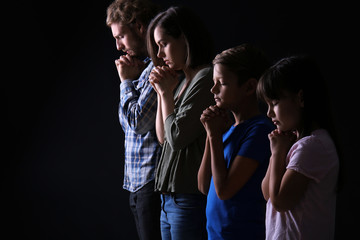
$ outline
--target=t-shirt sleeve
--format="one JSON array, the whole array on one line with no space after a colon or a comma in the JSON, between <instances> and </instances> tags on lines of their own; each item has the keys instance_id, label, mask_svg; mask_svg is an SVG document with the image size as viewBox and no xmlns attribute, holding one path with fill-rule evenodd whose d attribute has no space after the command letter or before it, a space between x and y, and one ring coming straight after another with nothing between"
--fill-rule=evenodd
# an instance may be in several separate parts
<instances>
[{"instance_id":1,"label":"t-shirt sleeve","mask_svg":"<svg viewBox=\"0 0 360 240\"><path fill-rule=\"evenodd\" d=\"M251 128L242 143L237 155L253 159L261 163L269 159L271 153L270 149L270 145L268 137L268 135L272 130L270 127L265 124L260 124Z\"/></svg>"},{"instance_id":2,"label":"t-shirt sleeve","mask_svg":"<svg viewBox=\"0 0 360 240\"><path fill-rule=\"evenodd\" d=\"M291 169L298 172L311 179L318 182L327 175L330 170L334 166L335 162L329 162L333 158L329 157L329 151L325 148L321 142L313 138L309 138L304 141L299 142L295 144L290 150L288 156L289 162L286 169Z\"/></svg>"}]
</instances>

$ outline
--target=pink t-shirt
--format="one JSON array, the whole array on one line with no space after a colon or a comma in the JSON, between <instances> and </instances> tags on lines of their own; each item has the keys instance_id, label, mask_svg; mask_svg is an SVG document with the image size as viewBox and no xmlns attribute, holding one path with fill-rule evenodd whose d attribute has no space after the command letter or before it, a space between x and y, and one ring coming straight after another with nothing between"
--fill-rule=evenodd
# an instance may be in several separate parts
<instances>
[{"instance_id":1,"label":"pink t-shirt","mask_svg":"<svg viewBox=\"0 0 360 240\"><path fill-rule=\"evenodd\" d=\"M326 130L320 129L315 131L309 136L304 137L295 143L291 148L287 156L287 169L291 169L300 173L311 179L305 194L297 206L293 209L280 213L274 209L269 198L267 203L266 216L266 239L270 240L285 239L289 239L293 240L300 239L309 240L314 239L319 240L323 239L325 240L334 239L336 200L336 189L339 166L339 161L335 146L331 138Z\"/></svg>"}]
</instances>

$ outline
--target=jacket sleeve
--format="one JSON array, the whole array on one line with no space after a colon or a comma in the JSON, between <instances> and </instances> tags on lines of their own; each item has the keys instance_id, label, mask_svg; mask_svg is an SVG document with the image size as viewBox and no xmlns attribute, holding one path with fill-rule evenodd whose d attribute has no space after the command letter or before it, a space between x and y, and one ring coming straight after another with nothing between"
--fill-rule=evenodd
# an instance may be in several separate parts
<instances>
[{"instance_id":1,"label":"jacket sleeve","mask_svg":"<svg viewBox=\"0 0 360 240\"><path fill-rule=\"evenodd\" d=\"M214 100L212 95L210 91L212 85L211 74L208 74L194 84L185 97L180 106L176 109L174 113L170 114L165 121L165 136L166 140L175 151L179 150L185 147L196 140L200 136L205 133L204 127L202 125L200 121L200 117L204 109L210 105L214 104Z\"/></svg>"}]
</instances>

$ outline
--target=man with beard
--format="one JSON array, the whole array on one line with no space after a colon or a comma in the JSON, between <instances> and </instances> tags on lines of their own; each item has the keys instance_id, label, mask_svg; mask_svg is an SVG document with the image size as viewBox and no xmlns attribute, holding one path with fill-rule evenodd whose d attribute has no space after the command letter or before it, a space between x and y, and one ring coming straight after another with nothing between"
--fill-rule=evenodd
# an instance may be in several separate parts
<instances>
[{"instance_id":1,"label":"man with beard","mask_svg":"<svg viewBox=\"0 0 360 240\"><path fill-rule=\"evenodd\" d=\"M149 75L153 67L153 63L148 56L146 45L146 34L148 25L157 12L157 6L146 0L116 0L107 8L107 15L106 24L111 28L112 34L116 41L116 48L124 53L119 59L115 60L115 64L120 78L120 94L119 115L120 123L125 134L125 156L124 179L123 188L130 192L130 207L134 216L139 237L141 240L148 239L161 239L160 232L160 199L159 194L154 192L154 175L156 164L160 156L161 150L156 137L155 128L155 122L157 103L157 95L148 80Z\"/></svg>"}]
</instances>

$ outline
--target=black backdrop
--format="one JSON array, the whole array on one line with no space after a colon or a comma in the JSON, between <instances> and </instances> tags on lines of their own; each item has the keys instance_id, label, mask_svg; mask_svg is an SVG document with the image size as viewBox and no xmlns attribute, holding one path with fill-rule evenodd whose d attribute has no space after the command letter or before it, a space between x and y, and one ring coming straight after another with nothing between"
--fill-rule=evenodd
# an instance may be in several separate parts
<instances>
[{"instance_id":1,"label":"black backdrop","mask_svg":"<svg viewBox=\"0 0 360 240\"><path fill-rule=\"evenodd\" d=\"M3 7L3 48L2 87L4 108L2 138L4 152L1 162L2 185L1 194L1 234L7 235L6 239L15 239L31 237L35 239L136 239L135 227L128 205L128 193L122 189L123 165L123 134L117 118L117 107L119 99L119 82L113 60L118 56L110 30L105 26L106 8L111 1L82 0L72 1L59 1L14 1ZM214 37L217 52L245 42L251 42L262 48L273 61L292 54L309 53L316 57L327 80L332 98L333 110L344 158L344 186L339 195L336 234L338 240L345 234L355 234L358 221L357 191L359 183L355 164L359 160L356 149L358 145L355 117L357 108L356 86L359 75L354 72L358 64L355 38L358 33L358 25L355 20L355 7L344 2L324 1L228 1L173 1L157 0L164 7L181 3L192 7L205 21Z\"/></svg>"}]
</instances>

